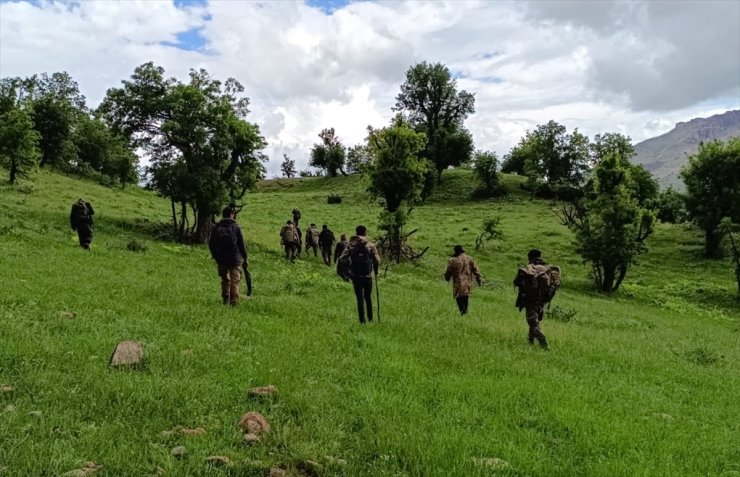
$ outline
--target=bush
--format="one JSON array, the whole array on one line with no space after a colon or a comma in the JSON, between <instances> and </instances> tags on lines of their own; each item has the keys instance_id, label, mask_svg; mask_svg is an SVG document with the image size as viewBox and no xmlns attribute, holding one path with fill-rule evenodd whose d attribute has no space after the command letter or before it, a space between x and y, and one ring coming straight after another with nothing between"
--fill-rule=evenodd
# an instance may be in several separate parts
<instances>
[{"instance_id":1,"label":"bush","mask_svg":"<svg viewBox=\"0 0 740 477\"><path fill-rule=\"evenodd\" d=\"M129 241L126 248L130 251L135 252L146 252L148 248L146 244L142 242L140 242L134 239L134 240Z\"/></svg>"},{"instance_id":2,"label":"bush","mask_svg":"<svg viewBox=\"0 0 740 477\"><path fill-rule=\"evenodd\" d=\"M330 204L338 204L342 203L342 197L336 194L330 194L327 199L327 203Z\"/></svg>"},{"instance_id":3,"label":"bush","mask_svg":"<svg viewBox=\"0 0 740 477\"><path fill-rule=\"evenodd\" d=\"M685 196L674 190L674 189L670 187L659 195L657 203L657 217L661 222L668 223L681 223L686 222L688 218L686 209Z\"/></svg>"}]
</instances>

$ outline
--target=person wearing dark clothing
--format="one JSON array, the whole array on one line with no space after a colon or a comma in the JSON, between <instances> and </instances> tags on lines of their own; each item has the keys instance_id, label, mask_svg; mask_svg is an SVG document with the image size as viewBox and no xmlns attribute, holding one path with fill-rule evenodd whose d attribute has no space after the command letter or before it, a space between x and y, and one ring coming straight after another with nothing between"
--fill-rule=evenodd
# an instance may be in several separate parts
<instances>
[{"instance_id":1,"label":"person wearing dark clothing","mask_svg":"<svg viewBox=\"0 0 740 477\"><path fill-rule=\"evenodd\" d=\"M221 279L221 293L224 304L236 305L239 301L239 288L242 263L247 261L248 254L242 232L234 219L235 213L232 208L228 207L223 210L223 218L212 230L209 242L209 248L212 256L217 263L218 274Z\"/></svg>"},{"instance_id":2,"label":"person wearing dark clothing","mask_svg":"<svg viewBox=\"0 0 740 477\"><path fill-rule=\"evenodd\" d=\"M536 272L541 272L546 270L546 262L542 259L540 250L532 249L528 254L528 266L520 270L514 280L514 286L519 289L516 305L520 311L525 308L526 312L526 320L529 327L528 340L530 344L534 344L535 340L539 343L542 348L547 349L548 347L547 339L540 329L540 323L544 317L544 305L538 293L528 292L527 280L527 270L531 269Z\"/></svg>"},{"instance_id":3,"label":"person wearing dark clothing","mask_svg":"<svg viewBox=\"0 0 740 477\"><path fill-rule=\"evenodd\" d=\"M348 244L346 234L341 234L340 239L335 248L334 255L334 263L336 264L344 251Z\"/></svg>"},{"instance_id":4,"label":"person wearing dark clothing","mask_svg":"<svg viewBox=\"0 0 740 477\"><path fill-rule=\"evenodd\" d=\"M359 320L362 325L367 321L373 322L372 291L373 272L378 269L380 258L375 245L367 240L367 228L359 224L356 229L356 236L353 236L340 257L340 270L344 279L352 281L356 299Z\"/></svg>"},{"instance_id":5,"label":"person wearing dark clothing","mask_svg":"<svg viewBox=\"0 0 740 477\"><path fill-rule=\"evenodd\" d=\"M292 209L293 222L296 228L299 227L299 222L301 218L301 213L299 209L297 208Z\"/></svg>"},{"instance_id":6,"label":"person wearing dark clothing","mask_svg":"<svg viewBox=\"0 0 740 477\"><path fill-rule=\"evenodd\" d=\"M328 266L330 266L332 262L332 249L333 245L336 240L335 236L326 224L322 225L322 230L319 235L319 246L321 250L324 263Z\"/></svg>"},{"instance_id":7,"label":"person wearing dark clothing","mask_svg":"<svg viewBox=\"0 0 740 477\"><path fill-rule=\"evenodd\" d=\"M70 216L70 224L72 229L77 231L80 246L85 249L89 249L93 238L93 219L94 211L90 203L83 200L83 198L79 198L72 206Z\"/></svg>"}]
</instances>

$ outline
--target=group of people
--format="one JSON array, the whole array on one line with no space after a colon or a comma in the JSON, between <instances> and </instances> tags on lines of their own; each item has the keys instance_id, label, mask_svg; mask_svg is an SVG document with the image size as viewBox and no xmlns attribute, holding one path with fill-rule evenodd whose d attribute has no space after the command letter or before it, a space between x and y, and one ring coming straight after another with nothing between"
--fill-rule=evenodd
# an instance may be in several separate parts
<instances>
[{"instance_id":1,"label":"group of people","mask_svg":"<svg viewBox=\"0 0 740 477\"><path fill-rule=\"evenodd\" d=\"M367 228L359 224L350 240L343 233L335 248L335 234L325 224L319 232L314 223L307 228L305 253L312 249L316 257L320 248L325 265L337 264L337 272L344 281L352 282L357 305L358 318L361 324L373 321L373 278L377 273L381 259L376 246L367 239ZM223 209L221 221L213 227L209 241L209 250L217 265L217 271L221 281L221 294L223 303L234 306L239 303L241 275L243 271L247 280L247 296L251 296L251 276L249 272L247 247L242 232L235 219L236 211L230 206ZM526 318L529 328L528 339L531 345L537 342L542 348L548 349L548 342L539 325L544 317L544 308L553 298L560 284L560 268L546 265L539 250L533 249L528 254L528 264L519 269L513 283L518 290L516 308L526 311ZM483 280L480 270L472 257L467 254L461 245L456 245L444 273L445 280L452 283L453 295L461 315L468 314L469 302L475 284L482 286ZM81 248L89 249L93 235L93 219L94 211L90 203L81 198L72 205L70 220L72 229L77 231ZM302 237L299 225L301 214L297 208L292 211L293 219L287 221L280 231L280 237L287 259L293 261L300 254Z\"/></svg>"}]
</instances>

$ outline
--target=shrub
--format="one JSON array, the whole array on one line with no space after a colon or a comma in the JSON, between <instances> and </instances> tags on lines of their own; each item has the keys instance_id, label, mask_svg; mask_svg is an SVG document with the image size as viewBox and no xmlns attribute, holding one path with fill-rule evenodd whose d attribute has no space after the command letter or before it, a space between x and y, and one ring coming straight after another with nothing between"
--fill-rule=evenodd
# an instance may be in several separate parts
<instances>
[{"instance_id":1,"label":"shrub","mask_svg":"<svg viewBox=\"0 0 740 477\"><path fill-rule=\"evenodd\" d=\"M126 248L130 251L135 252L146 252L148 248L146 244L142 242L140 242L134 239L134 240L129 241Z\"/></svg>"},{"instance_id":2,"label":"shrub","mask_svg":"<svg viewBox=\"0 0 740 477\"><path fill-rule=\"evenodd\" d=\"M338 204L342 203L342 197L337 194L330 194L327 199L327 203L330 204Z\"/></svg>"}]
</instances>

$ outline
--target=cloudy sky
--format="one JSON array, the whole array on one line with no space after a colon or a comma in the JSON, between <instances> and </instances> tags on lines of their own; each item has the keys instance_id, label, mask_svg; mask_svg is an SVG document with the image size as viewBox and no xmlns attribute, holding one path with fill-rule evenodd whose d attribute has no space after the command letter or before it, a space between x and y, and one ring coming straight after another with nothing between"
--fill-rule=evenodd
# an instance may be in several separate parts
<instances>
[{"instance_id":1,"label":"cloudy sky","mask_svg":"<svg viewBox=\"0 0 740 477\"><path fill-rule=\"evenodd\" d=\"M467 121L478 148L505 154L528 129L552 119L590 135L609 130L629 134L635 142L669 131L676 122L740 108L740 0L664 1L422 1L360 1L330 0L286 1L196 0L140 0L18 1L0 0L0 77L66 70L77 80L91 107L97 105L109 87L117 86L138 65L150 60L164 67L170 75L185 79L190 68L205 68L219 78L234 77L243 83L252 102L250 120L258 124L268 141L269 172L276 175L283 152L289 154L304 169L310 148L322 128L333 126L346 146L362 142L367 125L383 126L392 115L391 108L407 68L418 61L443 62L453 71L460 87L476 94L476 113Z\"/></svg>"}]
</instances>

